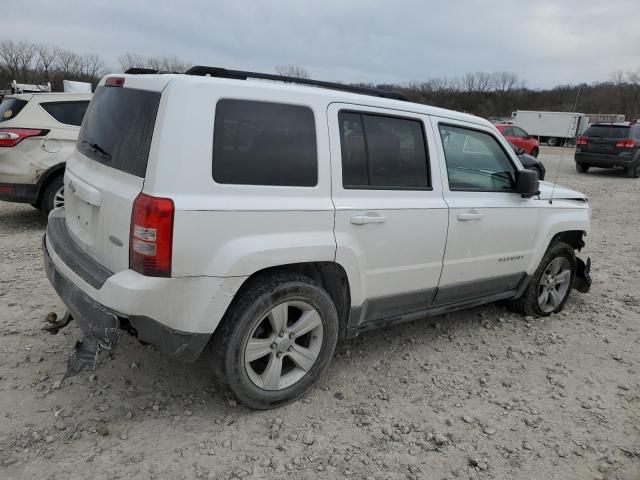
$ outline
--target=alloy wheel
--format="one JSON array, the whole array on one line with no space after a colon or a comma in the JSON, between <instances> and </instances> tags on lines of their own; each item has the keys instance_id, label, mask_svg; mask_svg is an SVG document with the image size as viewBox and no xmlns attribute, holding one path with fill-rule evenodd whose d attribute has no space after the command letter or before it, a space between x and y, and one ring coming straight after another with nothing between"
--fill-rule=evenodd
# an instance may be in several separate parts
<instances>
[{"instance_id":1,"label":"alloy wheel","mask_svg":"<svg viewBox=\"0 0 640 480\"><path fill-rule=\"evenodd\" d=\"M564 257L557 257L551 261L543 273L538 286L538 307L545 313L550 313L554 311L563 303L569 292L572 273L570 263L568 259Z\"/></svg>"},{"instance_id":2,"label":"alloy wheel","mask_svg":"<svg viewBox=\"0 0 640 480\"><path fill-rule=\"evenodd\" d=\"M54 197L53 204L53 208L63 207L64 205L64 186L62 186L55 192Z\"/></svg>"},{"instance_id":3,"label":"alloy wheel","mask_svg":"<svg viewBox=\"0 0 640 480\"><path fill-rule=\"evenodd\" d=\"M323 324L321 316L315 308L307 302L296 300L281 303L273 307L268 313L258 320L245 346L244 353L244 361L245 369L250 379L256 386L265 390L281 390L291 386L302 379L311 369L318 359L323 341Z\"/></svg>"}]
</instances>

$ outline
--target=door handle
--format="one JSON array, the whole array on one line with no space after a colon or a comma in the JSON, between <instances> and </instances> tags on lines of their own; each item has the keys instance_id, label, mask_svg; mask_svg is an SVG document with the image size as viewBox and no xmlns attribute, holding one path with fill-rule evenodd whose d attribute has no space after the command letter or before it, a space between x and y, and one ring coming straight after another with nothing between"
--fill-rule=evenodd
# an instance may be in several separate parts
<instances>
[{"instance_id":1,"label":"door handle","mask_svg":"<svg viewBox=\"0 0 640 480\"><path fill-rule=\"evenodd\" d=\"M351 217L350 222L355 225L361 225L375 223L384 223L386 220L386 218L377 214L367 214L365 215L356 215Z\"/></svg>"},{"instance_id":2,"label":"door handle","mask_svg":"<svg viewBox=\"0 0 640 480\"><path fill-rule=\"evenodd\" d=\"M467 212L463 213L459 213L456 218L460 221L474 221L482 219L484 215L480 213L474 212Z\"/></svg>"}]
</instances>

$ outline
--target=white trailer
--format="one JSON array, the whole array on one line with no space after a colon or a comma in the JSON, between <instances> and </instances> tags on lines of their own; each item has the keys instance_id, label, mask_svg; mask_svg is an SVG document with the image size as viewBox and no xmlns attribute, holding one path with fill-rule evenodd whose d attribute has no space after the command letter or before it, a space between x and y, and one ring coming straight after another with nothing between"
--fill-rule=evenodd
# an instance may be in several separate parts
<instances>
[{"instance_id":1,"label":"white trailer","mask_svg":"<svg viewBox=\"0 0 640 480\"><path fill-rule=\"evenodd\" d=\"M589 118L586 114L571 112L520 111L512 112L513 123L524 130L531 135L538 137L539 142L545 142L552 146L563 145L567 143L574 143L577 136L581 135L588 127L589 123Z\"/></svg>"}]
</instances>

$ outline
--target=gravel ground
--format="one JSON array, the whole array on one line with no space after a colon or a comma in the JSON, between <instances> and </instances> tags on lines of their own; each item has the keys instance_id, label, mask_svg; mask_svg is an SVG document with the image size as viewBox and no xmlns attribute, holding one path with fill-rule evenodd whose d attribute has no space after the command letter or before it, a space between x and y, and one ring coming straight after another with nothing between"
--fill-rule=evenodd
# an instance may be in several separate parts
<instances>
[{"instance_id":1,"label":"gravel ground","mask_svg":"<svg viewBox=\"0 0 640 480\"><path fill-rule=\"evenodd\" d=\"M86 372L60 385L67 354L81 333L73 323L55 337L40 331L48 311L64 312L42 269L40 246L46 219L29 206L0 203L0 479L231 478L478 479L640 479L640 334L639 263L640 181L626 178L622 172L597 171L583 176L575 173L571 150L566 150L558 173L559 183L588 193L593 205L593 230L583 254L592 256L594 284L588 295L574 293L563 313L543 319L521 318L496 304L374 332L341 344L326 377L303 401L274 411L256 412L240 406L213 381L204 360L192 366L174 362L128 337L96 372ZM544 148L541 155L551 180L555 177L562 150Z\"/></svg>"}]
</instances>

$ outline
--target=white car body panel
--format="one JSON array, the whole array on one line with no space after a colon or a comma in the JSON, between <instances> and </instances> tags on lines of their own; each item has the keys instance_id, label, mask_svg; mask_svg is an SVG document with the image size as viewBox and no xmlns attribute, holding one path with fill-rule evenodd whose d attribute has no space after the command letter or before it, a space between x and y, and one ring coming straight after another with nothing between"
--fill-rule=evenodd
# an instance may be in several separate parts
<instances>
[{"instance_id":1,"label":"white car body panel","mask_svg":"<svg viewBox=\"0 0 640 480\"><path fill-rule=\"evenodd\" d=\"M0 122L0 128L28 128L50 130L45 137L37 137L27 138L14 147L6 148L0 148L0 183L35 184L46 171L66 161L73 152L80 127L61 123L56 120L40 106L44 103L89 101L92 94L43 93L45 94L28 94L8 95L5 99L14 98L24 100L28 102L20 112L13 118Z\"/></svg>"},{"instance_id":2,"label":"white car body panel","mask_svg":"<svg viewBox=\"0 0 640 480\"><path fill-rule=\"evenodd\" d=\"M340 110L384 114L388 111L363 105L336 103L330 105L327 111L331 144L333 199L335 206L335 230L337 249L336 262L343 266L349 278L352 306L361 305L367 301L391 296L416 294L425 296L423 304L428 304L440 278L448 219L447 207L442 196L439 168L431 168L432 190L404 190L344 189L342 179L340 134L338 128L338 114ZM414 113L396 111L393 115L419 121L424 125L430 157L437 158L432 131L428 125L428 117ZM353 217L378 215L385 222L359 225L352 222Z\"/></svg>"},{"instance_id":3,"label":"white car body panel","mask_svg":"<svg viewBox=\"0 0 640 480\"><path fill-rule=\"evenodd\" d=\"M53 262L88 296L123 315L145 315L182 332L213 333L241 285L250 276L266 268L305 262L335 262L344 268L348 278L351 307L366 310L367 301L409 295L423 296L426 306L437 289L504 276L533 273L553 236L567 230L588 231L589 211L587 202L560 198L583 198L583 194L556 187L553 204L536 197L525 199L514 193L449 191L446 168L437 122L444 121L488 131L503 145L518 170L523 168L499 132L487 121L469 115L411 103L312 87L261 81L170 75L124 75L126 87L162 92L145 179L102 165L76 151L67 164L65 217L70 235L84 252L114 273L99 290L89 286L52 252ZM313 111L316 128L318 179L316 187L294 187L217 184L212 177L212 139L216 102L223 97L308 106ZM337 114L341 108L413 118L423 122L430 160L431 190L355 190L342 188L341 151ZM133 201L139 193L172 199L175 206L171 278L146 277L129 269L129 236ZM351 217L370 213L384 217L384 223L354 225ZM484 215L481 222L458 222L457 215L473 209ZM541 182L542 198L548 195L549 186Z\"/></svg>"}]
</instances>

